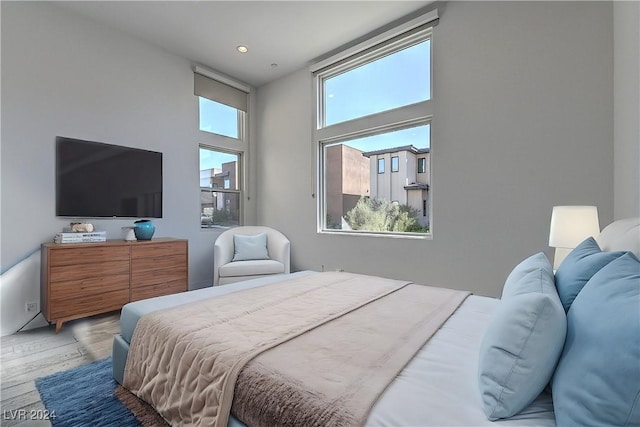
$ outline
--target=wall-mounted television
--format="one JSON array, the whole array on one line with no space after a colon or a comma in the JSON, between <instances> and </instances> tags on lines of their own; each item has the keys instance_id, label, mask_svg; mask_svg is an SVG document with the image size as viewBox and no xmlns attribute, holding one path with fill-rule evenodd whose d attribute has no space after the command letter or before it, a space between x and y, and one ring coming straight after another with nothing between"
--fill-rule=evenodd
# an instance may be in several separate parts
<instances>
[{"instance_id":1,"label":"wall-mounted television","mask_svg":"<svg viewBox=\"0 0 640 427\"><path fill-rule=\"evenodd\" d=\"M158 152L97 142L86 141L58 136L56 140L56 215L66 217L98 218L107 217L141 218L145 217L162 218L162 194L163 190L162 153Z\"/></svg>"}]
</instances>

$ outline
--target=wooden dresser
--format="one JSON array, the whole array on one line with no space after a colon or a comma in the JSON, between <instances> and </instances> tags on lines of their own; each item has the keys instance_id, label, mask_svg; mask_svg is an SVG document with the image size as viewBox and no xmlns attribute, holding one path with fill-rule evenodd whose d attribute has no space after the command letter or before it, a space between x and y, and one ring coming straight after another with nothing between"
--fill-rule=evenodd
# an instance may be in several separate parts
<instances>
[{"instance_id":1,"label":"wooden dresser","mask_svg":"<svg viewBox=\"0 0 640 427\"><path fill-rule=\"evenodd\" d=\"M138 241L128 242L120 240L100 243L72 243L66 244L46 243L42 245L42 263L41 302L42 312L47 321L56 323L56 333L60 330L65 321L117 310L128 302L163 295L186 291L188 287L188 241L181 239L160 238L147 241Z\"/></svg>"}]
</instances>

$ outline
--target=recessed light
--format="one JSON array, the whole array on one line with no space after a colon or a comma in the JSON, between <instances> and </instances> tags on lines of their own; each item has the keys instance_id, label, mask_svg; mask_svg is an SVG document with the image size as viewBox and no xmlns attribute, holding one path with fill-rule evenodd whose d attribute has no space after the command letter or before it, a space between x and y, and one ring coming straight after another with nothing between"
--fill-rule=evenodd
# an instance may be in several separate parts
<instances>
[{"instance_id":1,"label":"recessed light","mask_svg":"<svg viewBox=\"0 0 640 427\"><path fill-rule=\"evenodd\" d=\"M271 66L271 68L277 68L278 66L278 64L276 63L272 63Z\"/></svg>"},{"instance_id":2,"label":"recessed light","mask_svg":"<svg viewBox=\"0 0 640 427\"><path fill-rule=\"evenodd\" d=\"M241 53L246 53L248 52L248 48L247 47L243 45L240 45L235 48Z\"/></svg>"}]
</instances>

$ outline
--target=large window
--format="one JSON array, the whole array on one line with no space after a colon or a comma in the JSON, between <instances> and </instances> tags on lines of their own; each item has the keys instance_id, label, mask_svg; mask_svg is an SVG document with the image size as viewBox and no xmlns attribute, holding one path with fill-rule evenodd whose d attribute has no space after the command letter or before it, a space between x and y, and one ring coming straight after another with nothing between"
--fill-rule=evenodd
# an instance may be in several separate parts
<instances>
[{"instance_id":1,"label":"large window","mask_svg":"<svg viewBox=\"0 0 640 427\"><path fill-rule=\"evenodd\" d=\"M202 228L215 228L236 226L240 224L241 181L240 177L241 163L241 154L220 151L210 147L201 146L199 151L200 165L201 223Z\"/></svg>"},{"instance_id":2,"label":"large window","mask_svg":"<svg viewBox=\"0 0 640 427\"><path fill-rule=\"evenodd\" d=\"M314 71L317 98L316 109L318 121L314 131L314 138L318 151L318 227L320 232L416 236L427 236L430 232L430 176L428 164L431 158L431 128L433 104L432 98L431 57L433 20L427 21L347 56L338 54L334 62L324 63Z\"/></svg>"}]
</instances>

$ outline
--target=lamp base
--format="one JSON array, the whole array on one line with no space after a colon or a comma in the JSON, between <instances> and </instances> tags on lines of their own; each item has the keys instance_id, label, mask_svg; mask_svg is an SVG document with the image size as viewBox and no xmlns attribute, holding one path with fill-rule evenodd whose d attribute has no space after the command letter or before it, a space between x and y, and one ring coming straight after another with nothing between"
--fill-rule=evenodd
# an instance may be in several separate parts
<instances>
[{"instance_id":1,"label":"lamp base","mask_svg":"<svg viewBox=\"0 0 640 427\"><path fill-rule=\"evenodd\" d=\"M572 250L572 248L555 248L555 251L553 269L554 271L557 270L562 262L566 257Z\"/></svg>"}]
</instances>

